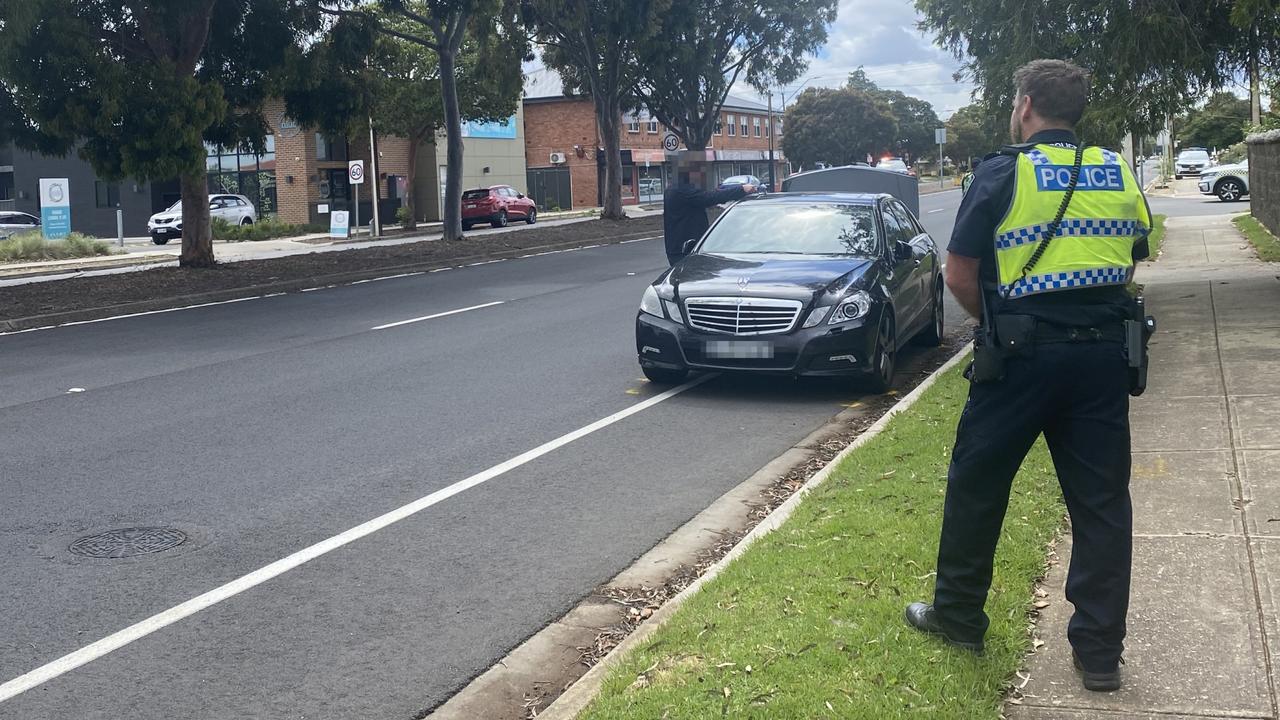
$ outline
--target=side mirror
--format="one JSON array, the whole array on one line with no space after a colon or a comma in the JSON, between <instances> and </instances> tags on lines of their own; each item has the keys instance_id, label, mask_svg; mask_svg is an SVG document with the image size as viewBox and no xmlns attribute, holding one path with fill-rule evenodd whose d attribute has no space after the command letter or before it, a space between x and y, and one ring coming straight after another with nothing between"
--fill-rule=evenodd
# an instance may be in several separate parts
<instances>
[{"instance_id":1,"label":"side mirror","mask_svg":"<svg viewBox=\"0 0 1280 720\"><path fill-rule=\"evenodd\" d=\"M524 199L525 197L525 195L520 193L517 193L517 198L520 199Z\"/></svg>"},{"instance_id":2,"label":"side mirror","mask_svg":"<svg viewBox=\"0 0 1280 720\"><path fill-rule=\"evenodd\" d=\"M901 241L897 241L894 246L894 250L893 254L895 259L900 261L912 259L915 255L913 246L909 243Z\"/></svg>"},{"instance_id":3,"label":"side mirror","mask_svg":"<svg viewBox=\"0 0 1280 720\"><path fill-rule=\"evenodd\" d=\"M700 240L696 238L687 240L682 247L683 253L687 255L691 253Z\"/></svg>"}]
</instances>

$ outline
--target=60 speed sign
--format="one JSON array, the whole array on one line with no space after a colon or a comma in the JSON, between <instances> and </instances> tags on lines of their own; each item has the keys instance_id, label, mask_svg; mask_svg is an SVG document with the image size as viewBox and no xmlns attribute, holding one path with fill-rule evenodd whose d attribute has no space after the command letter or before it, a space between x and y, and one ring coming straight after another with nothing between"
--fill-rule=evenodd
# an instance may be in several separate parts
<instances>
[{"instance_id":1,"label":"60 speed sign","mask_svg":"<svg viewBox=\"0 0 1280 720\"><path fill-rule=\"evenodd\" d=\"M349 162L349 167L348 172L350 184L364 184L364 165L363 160L354 160Z\"/></svg>"}]
</instances>

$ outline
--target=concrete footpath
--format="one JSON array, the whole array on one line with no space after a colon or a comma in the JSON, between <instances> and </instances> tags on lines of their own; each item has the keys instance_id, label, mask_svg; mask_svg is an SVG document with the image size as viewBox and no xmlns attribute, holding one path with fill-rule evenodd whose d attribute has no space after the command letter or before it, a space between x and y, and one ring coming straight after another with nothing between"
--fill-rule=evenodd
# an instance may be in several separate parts
<instances>
[{"instance_id":1,"label":"concrete footpath","mask_svg":"<svg viewBox=\"0 0 1280 720\"><path fill-rule=\"evenodd\" d=\"M1131 404L1133 434L1134 568L1123 690L1109 694L1085 692L1072 669L1065 628L1072 609L1062 596L1071 538L1059 543L1057 561L1044 584L1049 604L1042 612L1035 634L1046 643L1030 657L1004 714L1012 720L1189 720L1193 718L1277 718L1277 673L1272 659L1280 652L1280 279L1280 267L1259 262L1225 216L1170 219L1162 258L1139 267L1138 276L1160 328L1153 340L1149 391Z\"/></svg>"}]
</instances>

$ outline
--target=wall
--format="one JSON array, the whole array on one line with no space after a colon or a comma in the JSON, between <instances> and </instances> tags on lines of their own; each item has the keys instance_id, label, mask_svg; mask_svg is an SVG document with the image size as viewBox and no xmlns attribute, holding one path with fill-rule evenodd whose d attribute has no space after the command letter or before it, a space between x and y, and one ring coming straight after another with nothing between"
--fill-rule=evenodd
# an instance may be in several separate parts
<instances>
[{"instance_id":1,"label":"wall","mask_svg":"<svg viewBox=\"0 0 1280 720\"><path fill-rule=\"evenodd\" d=\"M524 110L518 106L515 121L515 138L464 137L463 170L463 190L500 185L510 185L522 193L526 191L526 135ZM415 189L421 219L438 222L441 218L440 209L443 193L443 179L440 169L447 164L447 143L441 133L433 143L424 144L418 159L418 185Z\"/></svg>"},{"instance_id":2,"label":"wall","mask_svg":"<svg viewBox=\"0 0 1280 720\"><path fill-rule=\"evenodd\" d=\"M599 145L594 109L590 100L557 98L550 100L526 100L524 106L525 160L529 168L555 167L550 161L550 154L556 152L565 154L567 161L563 166L570 169L572 208L590 208L598 205L596 149Z\"/></svg>"},{"instance_id":3,"label":"wall","mask_svg":"<svg viewBox=\"0 0 1280 720\"><path fill-rule=\"evenodd\" d=\"M1247 140L1249 157L1249 180L1252 214L1275 235L1280 235L1280 130L1250 136Z\"/></svg>"},{"instance_id":4,"label":"wall","mask_svg":"<svg viewBox=\"0 0 1280 720\"><path fill-rule=\"evenodd\" d=\"M22 150L12 150L14 193L13 209L39 216L39 178L67 178L69 182L72 227L73 231L104 238L115 238L117 234L116 208L96 208L95 182L98 178L90 164L77 156L74 152L64 157L46 156ZM124 233L127 238L147 235L146 222L152 213L161 208L153 209L151 189L149 183L128 179L118 181L120 207L123 212Z\"/></svg>"}]
</instances>

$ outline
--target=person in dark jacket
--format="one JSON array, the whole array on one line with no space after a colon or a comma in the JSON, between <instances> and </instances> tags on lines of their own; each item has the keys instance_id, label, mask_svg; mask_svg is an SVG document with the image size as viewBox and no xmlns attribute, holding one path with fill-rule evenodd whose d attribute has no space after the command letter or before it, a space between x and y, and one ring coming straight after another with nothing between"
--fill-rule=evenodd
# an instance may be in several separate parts
<instances>
[{"instance_id":1,"label":"person in dark jacket","mask_svg":"<svg viewBox=\"0 0 1280 720\"><path fill-rule=\"evenodd\" d=\"M699 170L680 171L678 182L667 189L664 195L664 234L665 248L669 264L673 266L686 256L685 245L688 240L701 238L709 226L707 209L716 205L738 200L756 191L755 186L747 184L716 191L702 190L703 173Z\"/></svg>"}]
</instances>

